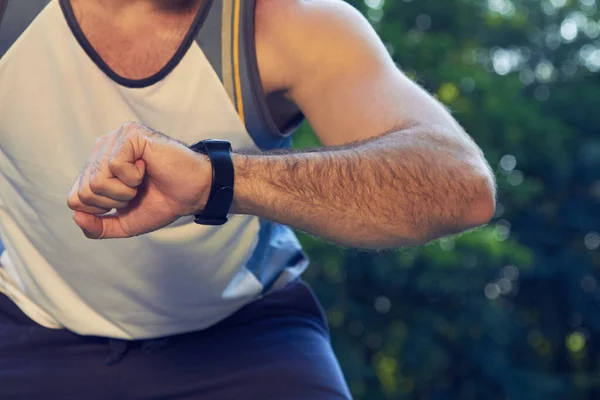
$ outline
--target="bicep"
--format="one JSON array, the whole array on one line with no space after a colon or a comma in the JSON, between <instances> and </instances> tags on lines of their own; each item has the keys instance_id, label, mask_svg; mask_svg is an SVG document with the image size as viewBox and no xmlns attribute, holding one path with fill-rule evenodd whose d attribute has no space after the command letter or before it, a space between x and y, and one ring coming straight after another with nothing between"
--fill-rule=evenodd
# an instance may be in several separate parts
<instances>
[{"instance_id":1,"label":"bicep","mask_svg":"<svg viewBox=\"0 0 600 400\"><path fill-rule=\"evenodd\" d=\"M458 129L458 125L444 107L421 87L409 79L395 64L382 42L366 19L356 10L344 2L338 1L317 0L303 3L297 15L291 18L281 37L287 43L282 59L290 72L288 95L301 109L323 144L327 146L339 145L375 137L392 130L417 124L441 126Z\"/></svg>"},{"instance_id":2,"label":"bicep","mask_svg":"<svg viewBox=\"0 0 600 400\"><path fill-rule=\"evenodd\" d=\"M295 96L295 100L303 111L322 143L327 146L340 145L372 138L393 131L417 125L430 126L457 127L456 123L444 107L423 89L412 81L394 66L379 66L370 70L357 73L350 70L340 74L333 75L313 89Z\"/></svg>"}]
</instances>

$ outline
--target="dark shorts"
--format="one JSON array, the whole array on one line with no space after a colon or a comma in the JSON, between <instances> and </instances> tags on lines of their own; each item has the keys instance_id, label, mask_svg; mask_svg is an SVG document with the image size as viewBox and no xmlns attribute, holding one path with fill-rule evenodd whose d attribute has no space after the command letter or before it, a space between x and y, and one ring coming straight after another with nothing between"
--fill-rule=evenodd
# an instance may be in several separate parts
<instances>
[{"instance_id":1,"label":"dark shorts","mask_svg":"<svg viewBox=\"0 0 600 400\"><path fill-rule=\"evenodd\" d=\"M65 330L54 330L43 328L26 317L12 302L0 293L0 399L201 399L205 400L264 399L284 400L289 399L335 400L351 398L338 364L330 346L328 328L321 308L311 290L303 282L296 282L247 306L220 323L203 331L173 336L165 339L145 341L122 341L96 337L82 337Z\"/></svg>"}]
</instances>

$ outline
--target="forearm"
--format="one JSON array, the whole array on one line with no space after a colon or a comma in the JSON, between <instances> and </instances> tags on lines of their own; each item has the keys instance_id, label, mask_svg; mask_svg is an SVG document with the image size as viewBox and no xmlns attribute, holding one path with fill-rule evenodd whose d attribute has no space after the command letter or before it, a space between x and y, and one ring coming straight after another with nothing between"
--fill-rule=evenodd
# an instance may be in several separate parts
<instances>
[{"instance_id":1,"label":"forearm","mask_svg":"<svg viewBox=\"0 0 600 400\"><path fill-rule=\"evenodd\" d=\"M426 134L405 130L362 143L343 147L255 154L235 154L236 193L232 212L254 215L284 224L345 246L372 249L394 248L421 244L444 235L461 231L487 222L493 212L494 183L485 162L472 143L463 143L452 134L439 132Z\"/></svg>"}]
</instances>

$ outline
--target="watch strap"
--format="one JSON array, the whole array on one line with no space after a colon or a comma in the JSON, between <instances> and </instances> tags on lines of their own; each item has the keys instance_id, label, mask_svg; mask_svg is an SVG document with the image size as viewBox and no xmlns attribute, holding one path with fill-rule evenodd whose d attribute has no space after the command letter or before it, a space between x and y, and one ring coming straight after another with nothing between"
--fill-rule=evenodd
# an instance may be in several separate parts
<instances>
[{"instance_id":1,"label":"watch strap","mask_svg":"<svg viewBox=\"0 0 600 400\"><path fill-rule=\"evenodd\" d=\"M211 139L201 141L193 145L191 149L199 153L208 155L212 166L212 181L211 188L208 200L202 213L194 215L194 222L204 225L222 225L228 221L227 217L233 200L234 192L234 168L231 153L231 145L229 141Z\"/></svg>"}]
</instances>

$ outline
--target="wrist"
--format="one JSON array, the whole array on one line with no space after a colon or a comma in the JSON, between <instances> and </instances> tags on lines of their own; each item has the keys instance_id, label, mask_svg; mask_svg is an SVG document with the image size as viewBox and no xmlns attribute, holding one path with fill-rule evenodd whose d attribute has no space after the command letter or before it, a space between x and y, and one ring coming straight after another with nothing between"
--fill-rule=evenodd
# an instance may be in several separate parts
<instances>
[{"instance_id":1,"label":"wrist","mask_svg":"<svg viewBox=\"0 0 600 400\"><path fill-rule=\"evenodd\" d=\"M195 163L196 167L193 176L198 178L193 180L196 187L195 192L198 193L197 200L192 208L192 210L188 215L194 215L202 212L205 208L209 198L212 184L212 165L208 155L199 153L194 153Z\"/></svg>"},{"instance_id":2,"label":"wrist","mask_svg":"<svg viewBox=\"0 0 600 400\"><path fill-rule=\"evenodd\" d=\"M231 213L236 214L254 215L252 206L256 191L253 189L257 182L253 181L253 176L256 180L256 174L251 173L253 161L257 156L254 156L236 153L232 153L232 157L234 168L234 195L231 209Z\"/></svg>"},{"instance_id":3,"label":"wrist","mask_svg":"<svg viewBox=\"0 0 600 400\"><path fill-rule=\"evenodd\" d=\"M235 180L234 177L235 173L233 164L231 143L229 141L217 139L205 139L191 146L190 149L197 153L208 156L209 161L212 167L210 181L210 187L208 197L204 196L198 196L201 202L205 202L202 210L194 214L194 222L203 225L219 226L225 224L228 220L227 215L231 213L231 206L233 201Z\"/></svg>"}]
</instances>

